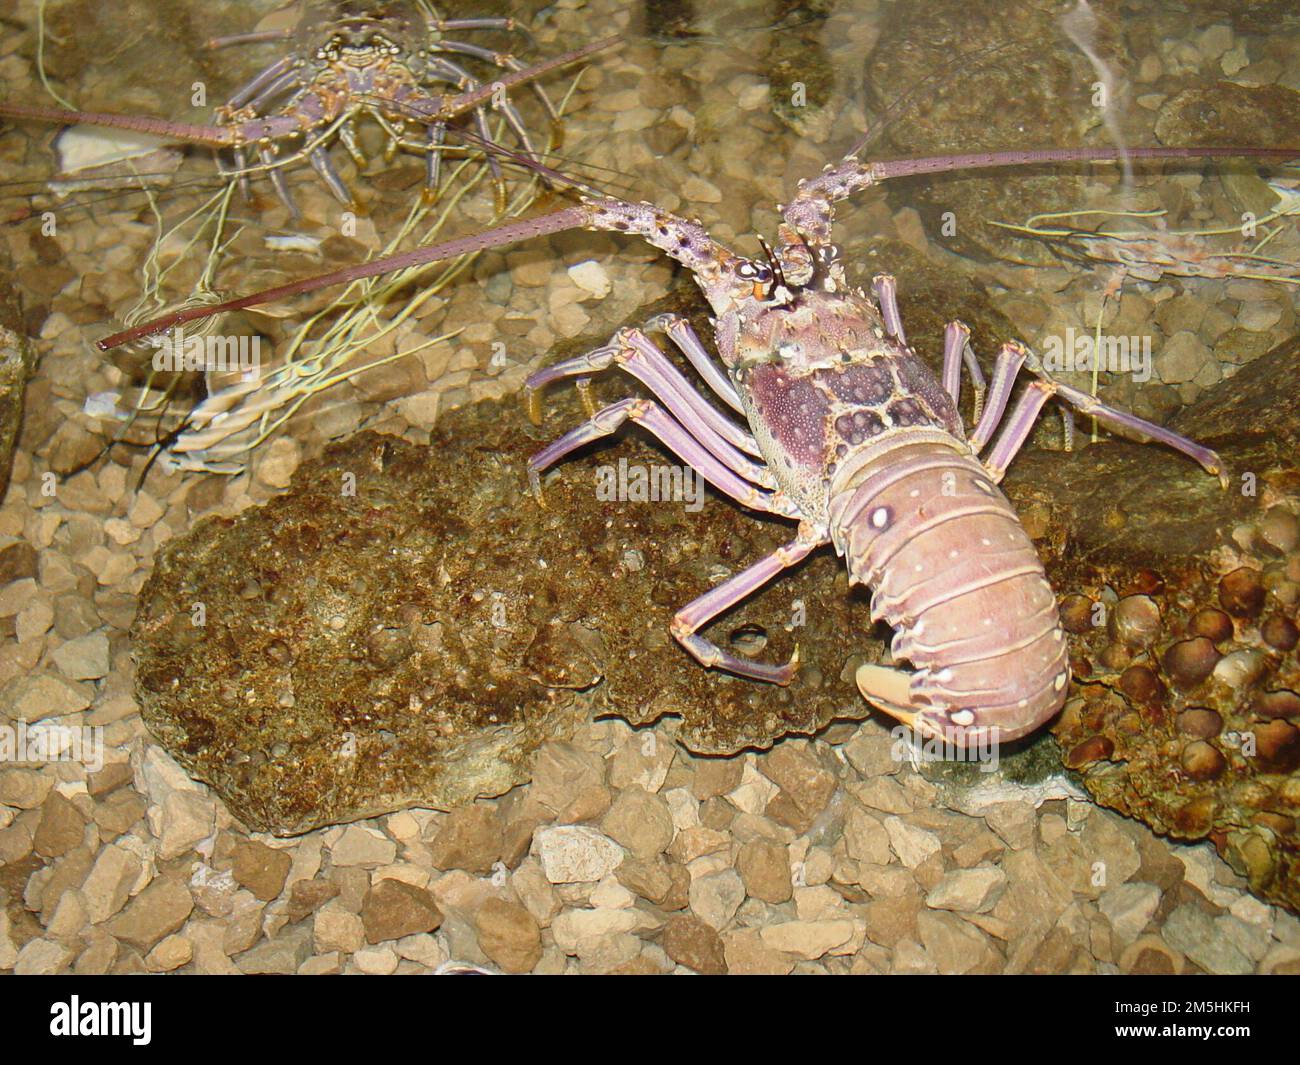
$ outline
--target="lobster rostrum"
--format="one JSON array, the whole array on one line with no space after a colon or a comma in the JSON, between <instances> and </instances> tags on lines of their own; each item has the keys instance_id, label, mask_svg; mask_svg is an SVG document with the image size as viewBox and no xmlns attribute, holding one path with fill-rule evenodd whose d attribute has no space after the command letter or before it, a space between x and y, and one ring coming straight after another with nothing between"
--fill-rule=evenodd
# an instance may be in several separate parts
<instances>
[{"instance_id":1,"label":"lobster rostrum","mask_svg":"<svg viewBox=\"0 0 1300 1065\"><path fill-rule=\"evenodd\" d=\"M531 458L528 476L540 496L540 474L568 454L631 421L643 426L720 491L746 507L799 522L794 539L677 611L671 633L702 664L758 680L787 685L798 670L798 655L778 666L729 653L699 634L704 625L827 543L845 559L851 581L871 587L871 619L893 625L892 657L915 667L861 664L855 678L864 698L926 735L965 747L1015 739L1045 723L1064 705L1069 676L1068 653L1055 599L1035 549L998 484L1048 400L1054 398L1114 428L1168 444L1228 483L1216 453L1053 379L1026 346L1009 342L998 352L991 381L985 383L965 325L954 320L946 329L941 377L937 379L908 343L897 306L895 278L879 274L868 291L851 283L831 234L835 202L890 177L984 167L1118 158L1107 149L1059 149L864 163L851 156L800 187L782 213L776 241L759 260L737 255L711 238L702 226L651 205L593 196L572 207L447 243L301 281L212 307L175 313L99 342L104 349L188 320L548 233L581 227L637 235L690 269L710 305L718 365L685 318L668 316L617 333L607 346L533 373L526 383L530 414L539 418L538 390L557 380L574 378L591 406L585 383L595 373L617 365L645 384L654 399L626 398L605 407ZM1296 157L1294 149L1130 149L1131 158ZM648 334L664 332L713 392L745 425L707 401ZM977 389L977 422L968 434L957 411L963 364ZM1034 376L1008 413L1013 387L1022 368Z\"/></svg>"},{"instance_id":2,"label":"lobster rostrum","mask_svg":"<svg viewBox=\"0 0 1300 1065\"><path fill-rule=\"evenodd\" d=\"M432 198L438 191L443 154L466 149L446 144L450 123L463 116L471 115L477 131L469 140L477 144L492 143L488 112L499 112L526 158L539 158L528 130L508 92L529 83L554 124L560 116L537 78L616 44L618 38L605 38L527 68L512 55L454 39L447 34L475 30L515 31L514 20L501 18L442 19L425 0L324 0L311 0L293 29L241 34L209 41L211 48L289 38L296 43L291 52L265 67L215 110L214 125L194 125L152 117L0 103L0 115L14 119L119 128L228 151L235 165L222 171L246 183L250 174L267 173L279 198L297 215L283 170L305 158L340 204L355 208L354 199L327 151L337 139L361 169L367 161L358 140L357 121L368 116L380 125L386 137L385 161L401 150L425 155L425 195ZM493 65L503 74L485 84L451 56L466 56ZM505 201L499 159L489 151L486 156L497 186L498 206ZM448 84L457 90L449 94L437 90Z\"/></svg>"}]
</instances>

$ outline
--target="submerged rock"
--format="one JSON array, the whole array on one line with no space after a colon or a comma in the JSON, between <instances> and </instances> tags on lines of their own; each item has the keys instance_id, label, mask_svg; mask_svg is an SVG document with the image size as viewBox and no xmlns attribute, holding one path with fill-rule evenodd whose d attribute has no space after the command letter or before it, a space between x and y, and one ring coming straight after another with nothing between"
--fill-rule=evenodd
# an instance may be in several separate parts
<instances>
[{"instance_id":1,"label":"submerged rock","mask_svg":"<svg viewBox=\"0 0 1300 1065\"><path fill-rule=\"evenodd\" d=\"M1300 342L1292 340L1252 363L1179 415L1172 427L1220 451L1232 483L1228 492L1190 461L1164 447L1111 440L1074 455L1030 452L1014 463L1005 487L1021 514L1034 513L1049 532L1038 544L1072 638L1072 697L1054 729L1068 767L1082 772L1086 787L1097 801L1141 819L1158 832L1182 839L1209 839L1261 897L1300 910L1300 666L1295 655L1300 594L1300 385L1295 374Z\"/></svg>"},{"instance_id":2,"label":"submerged rock","mask_svg":"<svg viewBox=\"0 0 1300 1065\"><path fill-rule=\"evenodd\" d=\"M209 518L165 548L145 589L135 630L138 697L149 729L190 773L212 785L248 827L287 835L414 805L445 808L504 791L529 778L529 757L544 740L567 737L577 720L614 713L638 725L680 715L680 740L697 753L730 753L793 733L812 734L839 716L864 717L870 712L851 681L857 664L881 652L834 556L821 554L707 630L712 638L779 662L800 645L804 667L790 689L758 684L702 668L673 641L667 627L677 608L793 537L789 524L756 519L711 495L693 503L603 499L605 482L634 496L642 477L666 471L666 457L631 436L563 464L546 483L544 509L528 494L526 458L583 417L569 390L556 388L544 429L531 427L516 406L486 403L445 415L427 448L367 432L300 466L289 492L233 519Z\"/></svg>"}]
</instances>

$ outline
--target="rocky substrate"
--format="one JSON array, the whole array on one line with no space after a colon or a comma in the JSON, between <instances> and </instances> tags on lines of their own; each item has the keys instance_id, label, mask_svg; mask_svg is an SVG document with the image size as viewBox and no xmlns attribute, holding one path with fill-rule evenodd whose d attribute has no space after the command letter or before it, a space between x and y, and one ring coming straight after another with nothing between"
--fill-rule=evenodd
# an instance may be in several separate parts
<instances>
[{"instance_id":1,"label":"rocky substrate","mask_svg":"<svg viewBox=\"0 0 1300 1065\"><path fill-rule=\"evenodd\" d=\"M444 812L414 808L284 839L257 833L153 743L142 722L128 634L159 549L208 515L230 518L286 489L298 467L356 428L376 428L424 445L442 415L468 400L513 393L527 370L564 338L603 339L672 286L666 262L629 241L576 233L482 257L473 275L364 357L386 356L447 327L466 327L457 341L360 375L310 402L238 478L178 477L123 446L102 457L106 426L84 410L88 396L127 391L131 374L98 358L88 344L136 300L156 221L142 197L93 191L70 201L8 203L0 235L17 263L25 331L40 354L0 521L0 706L10 720L102 728L106 765L92 773L72 761L0 767L0 968L22 972L430 972L452 959L498 971L1101 972L1300 971L1300 926L1291 914L1257 899L1209 844L1169 843L1136 822L1064 794L1060 780L987 804L912 770L878 722L841 726L726 759L689 754L678 718L635 729L619 720L581 721L533 751L529 784ZM864 3L791 32L765 34L770 15L752 17L740 47L719 47L715 10L661 4L658 40L636 40L583 75L565 148L620 190L699 217L721 238L757 253L747 234L772 230L773 205L867 127L858 101L864 66L893 71L873 109L913 88L906 80L943 68L940 28L904 56L884 34L901 5ZM955 209L962 247L984 256L983 220L955 185L924 200L906 183L845 206L839 234L855 276L897 272L912 339L933 354L949 316L971 319L982 358L1013 330L1033 345L1070 328L1154 337L1153 380L1103 374L1103 395L1164 419L1295 331L1295 303L1286 287L1251 280L1132 282L1102 307L1103 267L1023 268L955 256L941 229L942 208ZM1160 117L1171 139L1199 84L1227 79L1251 89L1241 106L1294 96L1300 77L1286 4L1198 2L1120 24L1134 58L1132 142L1151 143ZM291 175L307 231L324 235L320 254L272 252L264 237L290 229L288 215L267 196L238 210L242 230L217 281L242 292L373 253L420 181L417 159L356 182L376 213L342 237L333 203L309 173ZM83 106L186 117L176 106L176 70L230 89L257 68L232 51L215 70L199 45L206 35L254 24L270 3L205 6L203 30L169 43L177 59L168 69L82 54L89 35L56 27L45 52L56 84ZM1121 201L1108 171L1081 189L1088 206L1168 206L1172 224L1207 227L1275 203L1258 177L1172 170L1138 177L1139 200ZM21 0L0 49L0 70L13 98L39 103L33 0ZM534 32L547 53L626 23L622 4L560 2ZM51 132L26 126L0 134L0 158L14 181L49 176ZM951 127L917 149L974 148L980 128L929 87L918 109ZM198 205L212 166L200 151L157 196L169 222ZM1080 128L1019 128L1010 113L998 148L1079 142ZM1044 180L1042 197L999 200L1013 222L1033 208L1065 209L1081 186ZM1255 621L1228 612L1209 584L1199 599L1233 621L1225 651L1258 649ZM268 338L283 335L320 302L305 301L251 320ZM809 606L846 603L829 565ZM711 576L662 567L685 599ZM190 262L171 274L167 297L184 295L202 264ZM793 635L774 623L764 655L783 654ZM1071 51L1069 84L1086 88L1092 71ZM656 624L658 664L683 657ZM1020 460L1069 470L1069 457L1029 452ZM1026 521L1049 529L1051 512L1027 501ZM1269 245L1279 256L1297 258L1290 230ZM569 469L547 485L548 498L579 482ZM806 110L789 97L796 74L811 92ZM756 549L768 526L750 521L744 549ZM136 428L139 443L169 429L144 419ZM1022 260L1039 259L1024 241L999 245ZM788 622L790 600L754 603ZM736 683L696 670L714 694ZM39 225L44 207L56 207L57 233ZM1193 738L1166 732L1176 758ZM1267 508L1256 504L1243 523L1256 529ZM75 19L96 4L52 8ZM1062 64L1047 56L1038 67L1053 79ZM1185 781L1160 799L1183 802ZM1071 590L1106 599L1103 585Z\"/></svg>"}]
</instances>

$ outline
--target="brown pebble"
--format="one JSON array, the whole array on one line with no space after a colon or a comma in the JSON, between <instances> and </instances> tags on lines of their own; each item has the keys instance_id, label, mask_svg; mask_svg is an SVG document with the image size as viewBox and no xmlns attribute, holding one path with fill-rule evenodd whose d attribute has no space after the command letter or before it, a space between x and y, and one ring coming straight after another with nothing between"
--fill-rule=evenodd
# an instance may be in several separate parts
<instances>
[{"instance_id":1,"label":"brown pebble","mask_svg":"<svg viewBox=\"0 0 1300 1065\"><path fill-rule=\"evenodd\" d=\"M1177 716L1177 729L1185 735L1201 740L1213 738L1221 733L1223 724L1222 718L1216 711L1206 708L1194 707L1186 710Z\"/></svg>"},{"instance_id":2,"label":"brown pebble","mask_svg":"<svg viewBox=\"0 0 1300 1065\"><path fill-rule=\"evenodd\" d=\"M394 879L384 879L370 888L362 901L361 916L367 941L376 944L416 934L435 931L442 924L443 916L430 892L423 888Z\"/></svg>"},{"instance_id":3,"label":"brown pebble","mask_svg":"<svg viewBox=\"0 0 1300 1065\"><path fill-rule=\"evenodd\" d=\"M669 919L662 936L661 945L666 954L676 962L688 968L707 975L722 975L728 971L723 944L716 930L699 918L691 915L678 915Z\"/></svg>"},{"instance_id":4,"label":"brown pebble","mask_svg":"<svg viewBox=\"0 0 1300 1065\"><path fill-rule=\"evenodd\" d=\"M1221 657L1211 641L1203 636L1176 642L1166 650L1162 659L1163 667L1177 688L1186 690L1194 687L1208 677Z\"/></svg>"},{"instance_id":5,"label":"brown pebble","mask_svg":"<svg viewBox=\"0 0 1300 1065\"><path fill-rule=\"evenodd\" d=\"M1114 742L1107 736L1093 736L1079 744L1069 752L1065 759L1065 763L1069 768L1078 769L1097 761L1108 759L1114 750Z\"/></svg>"},{"instance_id":6,"label":"brown pebble","mask_svg":"<svg viewBox=\"0 0 1300 1065\"><path fill-rule=\"evenodd\" d=\"M1300 542L1300 522L1294 514L1279 506L1274 506L1267 511L1256 527L1256 543L1261 547L1279 555L1283 555L1293 551Z\"/></svg>"},{"instance_id":7,"label":"brown pebble","mask_svg":"<svg viewBox=\"0 0 1300 1065\"><path fill-rule=\"evenodd\" d=\"M1076 634L1087 632L1093 627L1092 615L1093 607L1093 602L1089 597L1079 594L1065 596L1060 605L1060 613L1062 626L1066 631Z\"/></svg>"},{"instance_id":8,"label":"brown pebble","mask_svg":"<svg viewBox=\"0 0 1300 1065\"><path fill-rule=\"evenodd\" d=\"M1258 571L1244 567L1240 567L1224 576L1219 583L1219 598L1224 609L1234 617L1253 618L1259 615L1263 608L1266 595L1266 590Z\"/></svg>"},{"instance_id":9,"label":"brown pebble","mask_svg":"<svg viewBox=\"0 0 1300 1065\"><path fill-rule=\"evenodd\" d=\"M292 855L286 850L275 849L254 840L244 840L237 844L233 852L232 878L264 902L277 898L283 888L292 864Z\"/></svg>"},{"instance_id":10,"label":"brown pebble","mask_svg":"<svg viewBox=\"0 0 1300 1065\"><path fill-rule=\"evenodd\" d=\"M1226 767L1226 761L1221 753L1210 744L1198 739L1184 749L1181 760L1183 768L1192 779L1202 781L1216 779Z\"/></svg>"},{"instance_id":11,"label":"brown pebble","mask_svg":"<svg viewBox=\"0 0 1300 1065\"><path fill-rule=\"evenodd\" d=\"M1159 701L1165 694L1164 686L1155 672L1147 665L1138 664L1127 667L1120 677L1118 683L1121 692L1134 701L1141 703L1150 703Z\"/></svg>"},{"instance_id":12,"label":"brown pebble","mask_svg":"<svg viewBox=\"0 0 1300 1065\"><path fill-rule=\"evenodd\" d=\"M1250 708L1255 715L1271 719L1300 717L1300 694L1285 689L1257 694Z\"/></svg>"},{"instance_id":13,"label":"brown pebble","mask_svg":"<svg viewBox=\"0 0 1300 1065\"><path fill-rule=\"evenodd\" d=\"M1227 614L1216 608L1205 608L1194 615L1189 624L1189 631L1192 635L1205 637L1216 643L1230 639L1234 634L1233 622Z\"/></svg>"},{"instance_id":14,"label":"brown pebble","mask_svg":"<svg viewBox=\"0 0 1300 1065\"><path fill-rule=\"evenodd\" d=\"M1110 628L1113 636L1128 647L1138 647L1146 645L1157 639L1163 629L1159 605L1147 595L1130 595L1119 601L1111 615Z\"/></svg>"},{"instance_id":15,"label":"brown pebble","mask_svg":"<svg viewBox=\"0 0 1300 1065\"><path fill-rule=\"evenodd\" d=\"M1265 618L1260 627L1261 636L1265 643L1274 648L1281 651L1291 651L1300 640L1300 630L1293 621L1280 614L1273 614Z\"/></svg>"},{"instance_id":16,"label":"brown pebble","mask_svg":"<svg viewBox=\"0 0 1300 1065\"><path fill-rule=\"evenodd\" d=\"M1253 732L1256 739L1256 749L1258 757L1269 767L1280 772L1289 772L1300 766L1300 730L1287 722L1279 719L1254 727Z\"/></svg>"},{"instance_id":17,"label":"brown pebble","mask_svg":"<svg viewBox=\"0 0 1300 1065\"><path fill-rule=\"evenodd\" d=\"M1132 653L1129 648L1119 643L1111 643L1106 646L1098 657L1099 664L1107 671L1114 672L1126 668L1132 658Z\"/></svg>"}]
</instances>

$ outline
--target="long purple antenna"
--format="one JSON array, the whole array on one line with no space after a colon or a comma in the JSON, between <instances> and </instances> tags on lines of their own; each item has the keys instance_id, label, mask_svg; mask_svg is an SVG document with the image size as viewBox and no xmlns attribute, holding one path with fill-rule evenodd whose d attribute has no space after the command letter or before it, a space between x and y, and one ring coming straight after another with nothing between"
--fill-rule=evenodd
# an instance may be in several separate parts
<instances>
[{"instance_id":1,"label":"long purple antenna","mask_svg":"<svg viewBox=\"0 0 1300 1065\"><path fill-rule=\"evenodd\" d=\"M502 226L484 233L465 237L323 274L214 305L194 307L166 315L97 341L98 350L106 351L184 323L227 311L233 311L316 290L447 259L536 237L581 227L590 221L591 215L586 207L576 206Z\"/></svg>"},{"instance_id":2,"label":"long purple antenna","mask_svg":"<svg viewBox=\"0 0 1300 1065\"><path fill-rule=\"evenodd\" d=\"M1277 159L1300 158L1300 148L1197 147L1193 148L1159 147L1155 148L1082 148L974 153L866 163L862 167L872 170L879 179L885 179L958 170L1068 162L1096 162L1119 161L1126 155L1132 159L1186 159L1232 157Z\"/></svg>"}]
</instances>

